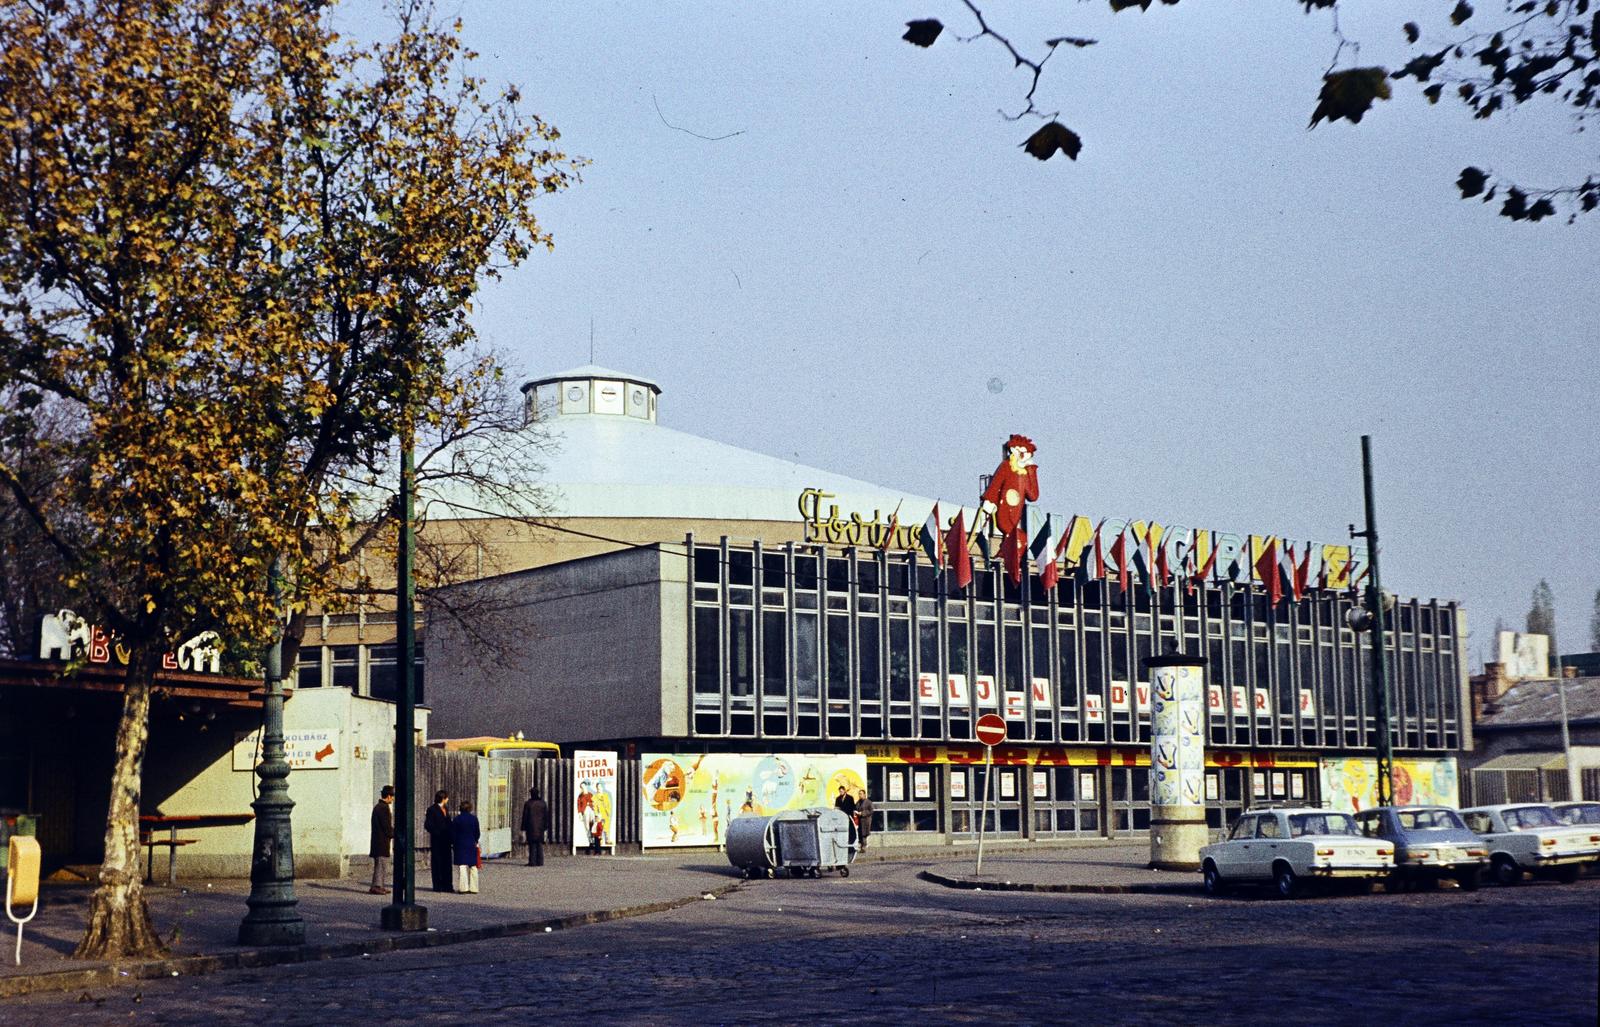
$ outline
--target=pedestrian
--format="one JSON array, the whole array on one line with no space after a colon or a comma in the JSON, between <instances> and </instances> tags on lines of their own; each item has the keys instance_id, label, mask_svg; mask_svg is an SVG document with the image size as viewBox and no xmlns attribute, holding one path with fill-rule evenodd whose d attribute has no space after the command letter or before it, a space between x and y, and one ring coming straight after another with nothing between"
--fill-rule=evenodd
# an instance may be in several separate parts
<instances>
[{"instance_id":1,"label":"pedestrian","mask_svg":"<svg viewBox=\"0 0 1600 1027\"><path fill-rule=\"evenodd\" d=\"M604 819L595 811L591 811L593 815L590 827L589 850L591 855L600 855L604 841L606 825Z\"/></svg>"},{"instance_id":2,"label":"pedestrian","mask_svg":"<svg viewBox=\"0 0 1600 1027\"><path fill-rule=\"evenodd\" d=\"M864 787L858 791L858 796L855 804L860 850L865 851L867 846L868 837L872 830L872 820L875 810L867 791Z\"/></svg>"},{"instance_id":3,"label":"pedestrian","mask_svg":"<svg viewBox=\"0 0 1600 1027\"><path fill-rule=\"evenodd\" d=\"M856 805L854 800L850 795L846 786L841 784L838 789L834 803L834 807L844 813L849 819L849 826L848 843L852 845L856 843L857 830L855 820Z\"/></svg>"},{"instance_id":4,"label":"pedestrian","mask_svg":"<svg viewBox=\"0 0 1600 1027\"><path fill-rule=\"evenodd\" d=\"M449 793L442 789L436 792L433 805L426 810L424 826L430 837L430 864L432 879L432 889L436 892L450 892L452 888L451 877L452 847L451 821L448 811Z\"/></svg>"},{"instance_id":5,"label":"pedestrian","mask_svg":"<svg viewBox=\"0 0 1600 1027\"><path fill-rule=\"evenodd\" d=\"M453 860L456 870L456 891L464 893L479 893L480 828L479 821L473 813L471 802L464 801L460 804L458 813L451 823L451 832L453 843Z\"/></svg>"},{"instance_id":6,"label":"pedestrian","mask_svg":"<svg viewBox=\"0 0 1600 1027\"><path fill-rule=\"evenodd\" d=\"M528 848L528 866L543 866L543 845L550 829L549 807L542 798L540 789L530 789L530 794L522 809L521 826Z\"/></svg>"},{"instance_id":7,"label":"pedestrian","mask_svg":"<svg viewBox=\"0 0 1600 1027\"><path fill-rule=\"evenodd\" d=\"M392 806L394 801L395 791L392 785L386 785L381 789L380 798L371 812L371 835L369 854L373 861L373 872L369 895L389 894L390 889L384 885L389 877L389 868L394 837L394 824Z\"/></svg>"}]
</instances>

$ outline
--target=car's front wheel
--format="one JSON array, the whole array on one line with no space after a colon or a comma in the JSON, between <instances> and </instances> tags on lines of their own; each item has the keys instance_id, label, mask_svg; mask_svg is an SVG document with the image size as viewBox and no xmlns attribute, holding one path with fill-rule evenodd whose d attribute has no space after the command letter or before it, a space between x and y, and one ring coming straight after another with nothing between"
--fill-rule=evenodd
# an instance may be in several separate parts
<instances>
[{"instance_id":1,"label":"car's front wheel","mask_svg":"<svg viewBox=\"0 0 1600 1027\"><path fill-rule=\"evenodd\" d=\"M1492 867L1492 874L1496 883L1505 886L1515 885L1522 880L1522 871L1514 859L1505 855L1495 856Z\"/></svg>"},{"instance_id":2,"label":"car's front wheel","mask_svg":"<svg viewBox=\"0 0 1600 1027\"><path fill-rule=\"evenodd\" d=\"M1214 863L1207 861L1203 867L1203 886L1206 894L1213 897L1220 896L1226 893L1227 887L1220 873Z\"/></svg>"},{"instance_id":3,"label":"car's front wheel","mask_svg":"<svg viewBox=\"0 0 1600 1027\"><path fill-rule=\"evenodd\" d=\"M1285 899L1295 898L1300 893L1300 884L1297 876L1289 865L1285 863L1279 863L1274 866L1274 883L1278 896Z\"/></svg>"}]
</instances>

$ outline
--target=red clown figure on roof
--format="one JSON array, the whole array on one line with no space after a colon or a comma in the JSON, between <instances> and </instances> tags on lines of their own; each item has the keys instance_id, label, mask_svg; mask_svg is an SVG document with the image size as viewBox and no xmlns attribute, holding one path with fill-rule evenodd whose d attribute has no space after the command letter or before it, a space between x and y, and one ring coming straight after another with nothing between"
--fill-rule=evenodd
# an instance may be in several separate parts
<instances>
[{"instance_id":1,"label":"red clown figure on roof","mask_svg":"<svg viewBox=\"0 0 1600 1027\"><path fill-rule=\"evenodd\" d=\"M982 496L982 510L990 516L1002 535L1010 536L1019 529L1027 501L1037 501L1039 494L1037 470L1034 464L1035 446L1031 439L1014 433L1003 446L1003 457Z\"/></svg>"}]
</instances>

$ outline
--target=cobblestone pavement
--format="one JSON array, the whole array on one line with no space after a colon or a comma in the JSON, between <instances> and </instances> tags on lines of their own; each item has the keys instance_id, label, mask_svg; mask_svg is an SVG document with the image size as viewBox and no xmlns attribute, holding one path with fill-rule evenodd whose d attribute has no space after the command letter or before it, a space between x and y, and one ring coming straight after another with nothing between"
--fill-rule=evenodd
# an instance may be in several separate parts
<instances>
[{"instance_id":1,"label":"cobblestone pavement","mask_svg":"<svg viewBox=\"0 0 1600 1027\"><path fill-rule=\"evenodd\" d=\"M488 1024L543 1020L638 1024L1041 1023L1483 1023L1594 1024L1600 1004L1600 880L1432 893L1337 895L1284 903L1260 896L1211 900L1185 895L1068 895L952 891L915 880L918 864L859 865L848 879L755 881L727 897L648 917L535 936L346 960L146 982L87 993L33 995L0 1003L0 1023L336 1024L386 1021Z\"/></svg>"}]
</instances>

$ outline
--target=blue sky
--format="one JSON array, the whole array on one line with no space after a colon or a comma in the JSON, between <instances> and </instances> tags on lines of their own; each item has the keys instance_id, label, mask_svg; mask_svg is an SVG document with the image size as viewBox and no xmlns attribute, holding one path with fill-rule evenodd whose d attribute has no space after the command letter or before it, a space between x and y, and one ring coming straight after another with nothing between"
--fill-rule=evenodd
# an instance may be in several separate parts
<instances>
[{"instance_id":1,"label":"blue sky","mask_svg":"<svg viewBox=\"0 0 1600 1027\"><path fill-rule=\"evenodd\" d=\"M1060 52L1048 64L1037 101L1084 137L1080 160L1037 162L1017 149L1038 121L1006 122L1028 85L994 41L958 42L973 26L960 3L468 2L441 8L461 20L488 79L518 84L526 107L559 127L564 148L591 161L580 184L542 207L557 242L479 297L477 326L532 376L577 365L594 361L661 381L663 424L919 494L970 500L1012 431L1037 441L1044 505L1053 510L1339 542L1361 514L1360 434L1373 435L1385 584L1403 594L1459 599L1467 608L1475 663L1498 616L1518 628L1541 576L1555 588L1562 650L1585 651L1600 572L1595 259L1600 222L1515 224L1456 196L1452 181L1470 163L1537 185L1581 181L1597 150L1559 109L1523 109L1485 123L1403 87L1362 122L1305 127L1336 44L1327 18L1288 0L1178 5L1112 16L1104 3L983 5L1025 52L1054 34L1097 37L1099 46ZM1357 65L1402 63L1401 24L1419 11L1428 37L1441 40L1447 4L1346 2L1342 29L1362 44ZM907 19L934 16L951 27L931 51L899 41ZM357 35L379 31L373 4L359 0L340 15Z\"/></svg>"}]
</instances>

